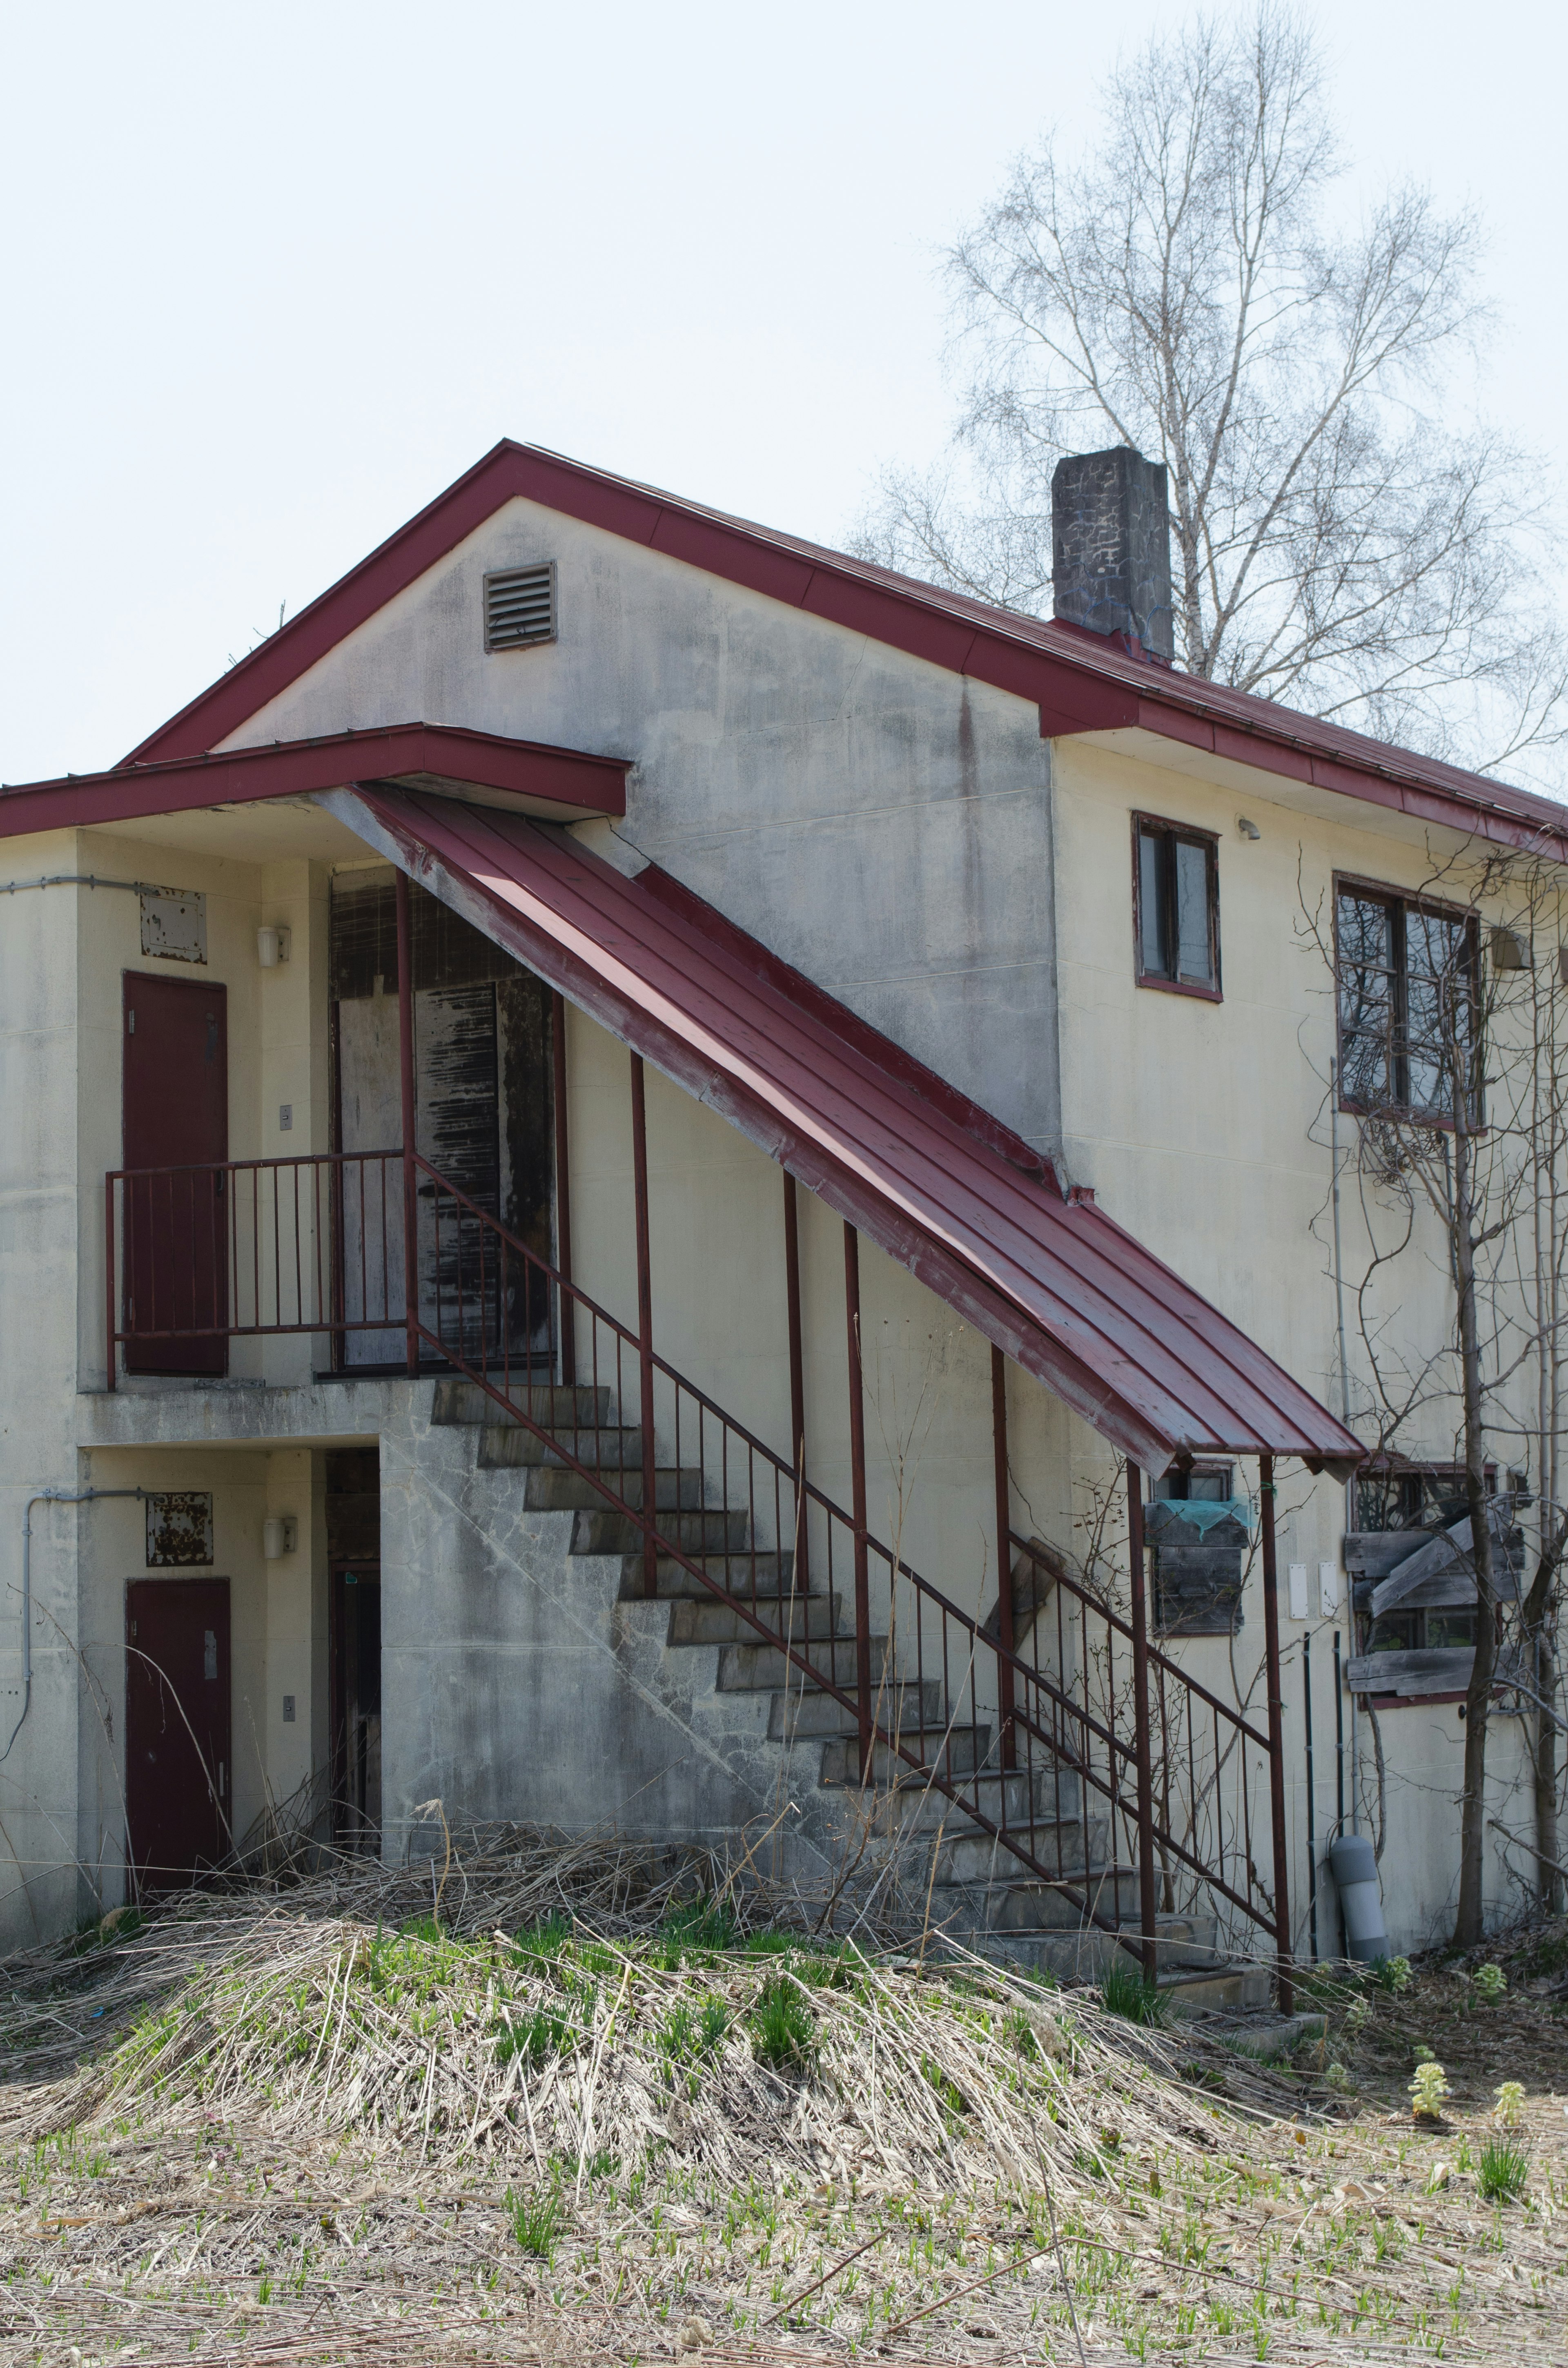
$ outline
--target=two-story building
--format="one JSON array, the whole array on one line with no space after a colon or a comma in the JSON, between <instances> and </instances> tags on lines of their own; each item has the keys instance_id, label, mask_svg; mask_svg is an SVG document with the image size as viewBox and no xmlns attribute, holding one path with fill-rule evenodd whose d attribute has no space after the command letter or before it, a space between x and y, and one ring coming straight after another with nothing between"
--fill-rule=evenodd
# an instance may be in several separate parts
<instances>
[{"instance_id":1,"label":"two-story building","mask_svg":"<svg viewBox=\"0 0 1568 2368\"><path fill-rule=\"evenodd\" d=\"M344 1848L424 1853L443 1819L708 1840L733 1863L856 1898L892 1882L966 1936L1090 1970L1121 1930L1171 1968L1339 1946L1322 1855L1339 1827L1371 1817L1374 1748L1343 1546L1356 1463L1322 1221L1333 1178L1324 1112L1339 1003L1298 923L1356 884L1396 925L1444 858L1480 845L1568 852L1556 808L1178 673L1161 652L1159 537L1126 496L1131 454L1083 464L1051 623L1006 613L508 442L112 769L0 793L0 1253L3 1757L4 1933L11 1944L305 1830ZM1463 1734L1453 1684L1383 1695L1384 1907L1394 1947L1426 1939L1452 1901ZM1436 1351L1451 1331L1451 1292L1431 1258L1411 1267L1389 1320ZM1439 1505L1454 1428L1438 1417L1406 1451ZM1528 1739L1517 1717L1494 1735L1498 1782L1517 1785Z\"/></svg>"}]
</instances>

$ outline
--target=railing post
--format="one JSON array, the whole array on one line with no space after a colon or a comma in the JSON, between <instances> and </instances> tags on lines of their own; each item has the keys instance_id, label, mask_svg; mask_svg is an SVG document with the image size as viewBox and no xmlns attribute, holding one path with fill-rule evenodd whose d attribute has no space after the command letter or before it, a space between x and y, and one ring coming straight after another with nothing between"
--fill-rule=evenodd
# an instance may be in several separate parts
<instances>
[{"instance_id":1,"label":"railing post","mask_svg":"<svg viewBox=\"0 0 1568 2368\"><path fill-rule=\"evenodd\" d=\"M784 1223L791 1425L790 1461L794 1470L796 1489L794 1561L791 1584L794 1592L809 1591L809 1556L808 1519L805 1494L803 1340L801 1313L797 1189L795 1178L787 1169L783 1173Z\"/></svg>"},{"instance_id":2,"label":"railing post","mask_svg":"<svg viewBox=\"0 0 1568 2368\"><path fill-rule=\"evenodd\" d=\"M419 1356L417 1222L415 1153L415 1094L412 938L409 885L406 874L399 868L395 883L396 935L398 974L401 1114L403 1146L406 1371L411 1377L417 1374Z\"/></svg>"},{"instance_id":3,"label":"railing post","mask_svg":"<svg viewBox=\"0 0 1568 2368\"><path fill-rule=\"evenodd\" d=\"M572 1281L571 1224L567 1110L567 1076L565 1037L565 1000L557 990L551 993L552 1097L555 1145L557 1256L558 1271L565 1284ZM566 1290L559 1292L561 1381L569 1386L575 1381L575 1335L574 1305Z\"/></svg>"},{"instance_id":4,"label":"railing post","mask_svg":"<svg viewBox=\"0 0 1568 2368\"><path fill-rule=\"evenodd\" d=\"M1143 1969L1146 1980L1155 1980L1158 1968L1148 1638L1142 1471L1129 1459L1126 1474L1128 1498L1131 1575L1131 1622L1132 1633L1140 1914Z\"/></svg>"},{"instance_id":5,"label":"railing post","mask_svg":"<svg viewBox=\"0 0 1568 2368\"><path fill-rule=\"evenodd\" d=\"M641 1388L644 1592L651 1599L657 1593L657 1550L654 1531L656 1491L649 1206L646 1140L644 1072L642 1057L633 1053L631 1056L631 1071Z\"/></svg>"},{"instance_id":6,"label":"railing post","mask_svg":"<svg viewBox=\"0 0 1568 2368\"><path fill-rule=\"evenodd\" d=\"M117 1387L117 1290L115 1236L114 1180L112 1172L106 1176L106 1305L107 1326L107 1389L112 1393Z\"/></svg>"},{"instance_id":7,"label":"railing post","mask_svg":"<svg viewBox=\"0 0 1568 2368\"><path fill-rule=\"evenodd\" d=\"M1291 1934L1289 1907L1288 1847L1284 1777L1283 1718L1275 1523L1274 1457L1267 1452L1260 1457L1259 1488L1263 1575L1276 1933L1278 1997L1280 2011L1288 2015L1294 2010L1291 1973Z\"/></svg>"},{"instance_id":8,"label":"railing post","mask_svg":"<svg viewBox=\"0 0 1568 2368\"><path fill-rule=\"evenodd\" d=\"M844 1228L854 1554L855 1626L861 1785L869 1785L874 1772L867 1500L858 1233L847 1220Z\"/></svg>"},{"instance_id":9,"label":"railing post","mask_svg":"<svg viewBox=\"0 0 1568 2368\"><path fill-rule=\"evenodd\" d=\"M1004 1656L998 1660L998 1702L1001 1725L1001 1766L1005 1771L1017 1768L1015 1677L1011 1657L1016 1647L1010 1543L1011 1519L1006 1400L1006 1360L1001 1349L992 1345L992 1389L998 1584L998 1640ZM1006 1826L1006 1788L1003 1786L1000 1822Z\"/></svg>"}]
</instances>

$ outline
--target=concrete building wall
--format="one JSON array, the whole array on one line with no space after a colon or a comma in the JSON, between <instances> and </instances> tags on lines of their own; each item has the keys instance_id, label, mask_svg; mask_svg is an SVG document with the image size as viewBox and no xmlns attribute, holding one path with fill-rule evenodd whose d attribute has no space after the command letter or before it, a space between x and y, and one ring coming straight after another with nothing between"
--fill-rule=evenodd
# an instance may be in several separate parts
<instances>
[{"instance_id":1,"label":"concrete building wall","mask_svg":"<svg viewBox=\"0 0 1568 2368\"><path fill-rule=\"evenodd\" d=\"M1049 753L1032 706L539 506L514 500L230 736L239 746L419 716L634 759L620 842L652 859L1043 1147L1058 1127ZM482 623L483 574L547 559L557 563L560 638L551 645L486 655Z\"/></svg>"}]
</instances>

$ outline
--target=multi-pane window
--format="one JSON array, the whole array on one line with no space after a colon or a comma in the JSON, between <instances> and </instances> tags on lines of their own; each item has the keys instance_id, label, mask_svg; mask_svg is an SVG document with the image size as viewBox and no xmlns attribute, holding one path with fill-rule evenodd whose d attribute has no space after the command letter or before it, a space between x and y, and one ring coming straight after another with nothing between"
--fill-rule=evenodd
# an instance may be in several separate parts
<instances>
[{"instance_id":1,"label":"multi-pane window","mask_svg":"<svg viewBox=\"0 0 1568 2368\"><path fill-rule=\"evenodd\" d=\"M1212 836L1140 815L1134 819L1135 889L1138 978L1140 984L1219 998L1220 986L1217 871L1217 843Z\"/></svg>"},{"instance_id":2,"label":"multi-pane window","mask_svg":"<svg viewBox=\"0 0 1568 2368\"><path fill-rule=\"evenodd\" d=\"M1479 1123L1479 941L1474 918L1361 886L1340 885L1335 902L1340 1097L1343 1106L1360 1111L1394 1110L1452 1120L1458 1114L1460 1088L1471 1123Z\"/></svg>"}]
</instances>

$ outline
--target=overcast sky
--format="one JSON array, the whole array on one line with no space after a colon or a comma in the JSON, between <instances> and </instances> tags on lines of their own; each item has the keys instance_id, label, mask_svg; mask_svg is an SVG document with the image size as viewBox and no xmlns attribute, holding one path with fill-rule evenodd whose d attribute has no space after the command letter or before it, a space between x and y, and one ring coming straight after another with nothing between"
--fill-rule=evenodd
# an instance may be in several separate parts
<instances>
[{"instance_id":1,"label":"overcast sky","mask_svg":"<svg viewBox=\"0 0 1568 2368\"><path fill-rule=\"evenodd\" d=\"M11 0L0 63L4 370L0 381L4 542L0 777L12 781L108 764L426 502L505 434L814 537L841 540L885 460L924 461L943 442L952 406L936 251L994 190L1010 156L1048 123L1084 127L1105 70L1173 10L1129 0L1109 10L996 0L836 0L767 11L727 5L408 6L402 0L26 7ZM1327 0L1318 9L1358 194L1403 175L1485 210L1502 329L1483 391L1492 413L1551 455L1562 441L1562 90L1565 41L1557 8Z\"/></svg>"}]
</instances>

